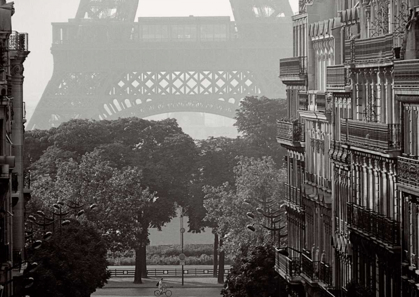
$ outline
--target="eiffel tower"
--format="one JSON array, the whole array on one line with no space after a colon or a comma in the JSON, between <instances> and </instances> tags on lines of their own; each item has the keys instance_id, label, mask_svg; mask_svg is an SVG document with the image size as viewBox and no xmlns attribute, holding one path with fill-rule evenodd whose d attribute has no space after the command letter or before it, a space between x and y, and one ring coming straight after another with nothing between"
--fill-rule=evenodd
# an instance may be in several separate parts
<instances>
[{"instance_id":1,"label":"eiffel tower","mask_svg":"<svg viewBox=\"0 0 419 297\"><path fill-rule=\"evenodd\" d=\"M62 23L53 23L53 43L51 49L54 61L54 71L28 125L28 129L48 129L74 118L99 120L133 116L142 117L178 111L204 112L233 118L241 100L246 96L254 95L272 98L285 98L285 89L278 78L279 58L290 56L292 51L292 11L288 0L230 0L234 18L234 22L228 16L200 17L141 17L135 20L139 0L81 0L75 18Z\"/></svg>"}]
</instances>

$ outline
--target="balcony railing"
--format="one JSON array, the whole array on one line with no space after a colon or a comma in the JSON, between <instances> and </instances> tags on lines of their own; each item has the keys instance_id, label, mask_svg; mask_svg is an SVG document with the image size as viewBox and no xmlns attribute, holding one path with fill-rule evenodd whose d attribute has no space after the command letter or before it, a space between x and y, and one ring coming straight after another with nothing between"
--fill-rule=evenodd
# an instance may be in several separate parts
<instances>
[{"instance_id":1,"label":"balcony railing","mask_svg":"<svg viewBox=\"0 0 419 297\"><path fill-rule=\"evenodd\" d=\"M335 89L343 89L350 84L349 81L347 73L347 69L342 65L336 65L332 66L328 66L327 69L327 75L326 80L327 88L328 90Z\"/></svg>"},{"instance_id":2,"label":"balcony railing","mask_svg":"<svg viewBox=\"0 0 419 297\"><path fill-rule=\"evenodd\" d=\"M386 151L397 150L401 148L400 124L385 124L373 122L360 121L347 119L346 122L341 122L341 136L342 142L355 146L382 151Z\"/></svg>"},{"instance_id":3,"label":"balcony railing","mask_svg":"<svg viewBox=\"0 0 419 297\"><path fill-rule=\"evenodd\" d=\"M319 278L318 279L319 271L319 261L314 261L309 257L303 253L301 257L301 272L313 282L317 282Z\"/></svg>"},{"instance_id":4,"label":"balcony railing","mask_svg":"<svg viewBox=\"0 0 419 297\"><path fill-rule=\"evenodd\" d=\"M280 120L277 123L278 131L277 138L280 143L291 145L300 145L301 142L304 142L305 136L304 129L304 125L298 121Z\"/></svg>"},{"instance_id":5,"label":"balcony railing","mask_svg":"<svg viewBox=\"0 0 419 297\"><path fill-rule=\"evenodd\" d=\"M341 142L337 141L333 141L331 144L330 151L329 149L329 154L332 160L342 163L347 163L348 161L349 152L347 148L343 147Z\"/></svg>"},{"instance_id":6,"label":"balcony railing","mask_svg":"<svg viewBox=\"0 0 419 297\"><path fill-rule=\"evenodd\" d=\"M287 201L296 205L302 205L301 197L301 193L300 189L294 186L287 184L285 184L285 188L286 198Z\"/></svg>"},{"instance_id":7,"label":"balcony railing","mask_svg":"<svg viewBox=\"0 0 419 297\"><path fill-rule=\"evenodd\" d=\"M319 277L319 281L329 286L332 286L332 268L327 264L323 262L320 262L319 265L319 273L318 271Z\"/></svg>"},{"instance_id":8,"label":"balcony railing","mask_svg":"<svg viewBox=\"0 0 419 297\"><path fill-rule=\"evenodd\" d=\"M283 277L289 281L295 281L299 278L301 270L301 252L298 251L291 248L287 248L286 251L287 255L282 254L279 250L276 250L275 267L276 271Z\"/></svg>"},{"instance_id":9,"label":"balcony railing","mask_svg":"<svg viewBox=\"0 0 419 297\"><path fill-rule=\"evenodd\" d=\"M371 63L382 63L391 62L394 56L393 47L393 34L390 34L366 39L354 39L345 41L345 63L348 64Z\"/></svg>"},{"instance_id":10,"label":"balcony railing","mask_svg":"<svg viewBox=\"0 0 419 297\"><path fill-rule=\"evenodd\" d=\"M373 211L360 206L353 203L348 203L347 208L348 222L351 228L362 232L368 237L372 237L386 244L393 246L400 246L400 241L399 237L400 235L400 227L398 222L390 218L388 218Z\"/></svg>"},{"instance_id":11,"label":"balcony railing","mask_svg":"<svg viewBox=\"0 0 419 297\"><path fill-rule=\"evenodd\" d=\"M28 51L28 33L21 33L14 31L13 31L9 38L9 50L22 51Z\"/></svg>"},{"instance_id":12,"label":"balcony railing","mask_svg":"<svg viewBox=\"0 0 419 297\"><path fill-rule=\"evenodd\" d=\"M419 160L405 157L398 157L397 166L397 183L401 183L418 188L419 190Z\"/></svg>"},{"instance_id":13,"label":"balcony railing","mask_svg":"<svg viewBox=\"0 0 419 297\"><path fill-rule=\"evenodd\" d=\"M300 57L294 57L290 58L280 59L280 68L279 72L280 74L280 78L285 81L288 80L305 80L306 75L307 73L307 69L306 64L307 58L306 56L302 56Z\"/></svg>"}]
</instances>

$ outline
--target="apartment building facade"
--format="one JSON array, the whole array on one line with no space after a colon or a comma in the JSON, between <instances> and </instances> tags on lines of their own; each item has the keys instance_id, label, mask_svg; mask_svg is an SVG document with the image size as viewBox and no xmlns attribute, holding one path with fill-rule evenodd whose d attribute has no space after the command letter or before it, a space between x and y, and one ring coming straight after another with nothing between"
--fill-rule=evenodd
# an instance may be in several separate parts
<instances>
[{"instance_id":1,"label":"apartment building facade","mask_svg":"<svg viewBox=\"0 0 419 297\"><path fill-rule=\"evenodd\" d=\"M289 285L288 296L416 296L418 279L418 209L416 205L418 190L418 97L419 74L418 60L419 33L417 21L418 0L364 0L360 1L342 0L300 1L299 13L293 17L294 27L294 57L280 60L280 78L287 87L288 119L278 122L278 140L288 151L288 247L277 251L276 269Z\"/></svg>"},{"instance_id":2,"label":"apartment building facade","mask_svg":"<svg viewBox=\"0 0 419 297\"><path fill-rule=\"evenodd\" d=\"M0 296L21 296L25 281L21 269L25 262L25 242L24 213L25 201L30 200L29 177L23 172L23 144L25 116L23 97L23 63L28 54L28 37L26 33L19 33L12 30L12 16L14 12L13 3L7 3L3 0L0 0Z\"/></svg>"}]
</instances>

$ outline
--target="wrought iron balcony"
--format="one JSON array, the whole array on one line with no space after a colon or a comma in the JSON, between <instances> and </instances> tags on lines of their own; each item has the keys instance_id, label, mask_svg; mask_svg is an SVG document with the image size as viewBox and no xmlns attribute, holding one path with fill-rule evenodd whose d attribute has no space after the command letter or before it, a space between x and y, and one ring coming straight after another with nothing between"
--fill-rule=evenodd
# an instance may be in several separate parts
<instances>
[{"instance_id":1,"label":"wrought iron balcony","mask_svg":"<svg viewBox=\"0 0 419 297\"><path fill-rule=\"evenodd\" d=\"M28 51L28 33L20 33L16 31L13 31L11 35L9 37L9 50L16 51Z\"/></svg>"},{"instance_id":2,"label":"wrought iron balcony","mask_svg":"<svg viewBox=\"0 0 419 297\"><path fill-rule=\"evenodd\" d=\"M286 120L279 120L277 123L278 130L278 134L277 139L279 143L287 145L296 146L301 146L301 143L304 142L305 136L304 128L304 124L301 123L296 120L292 121Z\"/></svg>"},{"instance_id":3,"label":"wrought iron balcony","mask_svg":"<svg viewBox=\"0 0 419 297\"><path fill-rule=\"evenodd\" d=\"M280 78L284 83L287 81L301 81L301 83L305 83L306 78L307 74L307 69L306 65L307 61L307 56L302 56L300 57L294 57L290 58L280 59L280 68L279 72L280 74Z\"/></svg>"},{"instance_id":4,"label":"wrought iron balcony","mask_svg":"<svg viewBox=\"0 0 419 297\"><path fill-rule=\"evenodd\" d=\"M371 238L371 237L385 244L392 246L400 246L400 226L398 222L390 218L388 218L378 213L361 206L357 205L353 203L347 203L347 207L348 223L351 229L358 231L365 235L366 237Z\"/></svg>"},{"instance_id":5,"label":"wrought iron balcony","mask_svg":"<svg viewBox=\"0 0 419 297\"><path fill-rule=\"evenodd\" d=\"M345 64L380 63L388 63L393 61L394 54L393 49L393 34L389 34L381 36L365 39L354 39L345 41Z\"/></svg>"},{"instance_id":6,"label":"wrought iron balcony","mask_svg":"<svg viewBox=\"0 0 419 297\"><path fill-rule=\"evenodd\" d=\"M413 88L411 87L419 88L419 59L414 60L403 60L394 62L394 87L397 91L398 88Z\"/></svg>"},{"instance_id":7,"label":"wrought iron balcony","mask_svg":"<svg viewBox=\"0 0 419 297\"><path fill-rule=\"evenodd\" d=\"M296 282L300 281L301 263L301 252L298 251L292 248L287 248L283 250L276 249L275 270L285 279L290 282Z\"/></svg>"},{"instance_id":8,"label":"wrought iron balcony","mask_svg":"<svg viewBox=\"0 0 419 297\"><path fill-rule=\"evenodd\" d=\"M418 181L419 173L419 160L406 157L398 157L397 164L397 182L400 183L418 188L418 192L419 190L419 179Z\"/></svg>"},{"instance_id":9,"label":"wrought iron balcony","mask_svg":"<svg viewBox=\"0 0 419 297\"><path fill-rule=\"evenodd\" d=\"M399 150L401 147L400 124L386 124L374 122L359 121L347 119L346 122L341 122L341 141L349 145L380 151L386 151Z\"/></svg>"},{"instance_id":10,"label":"wrought iron balcony","mask_svg":"<svg viewBox=\"0 0 419 297\"><path fill-rule=\"evenodd\" d=\"M347 73L347 69L342 65L336 65L332 66L328 66L327 69L327 73L326 80L327 88L329 91L334 90L341 90L345 89L346 86L350 86L349 78Z\"/></svg>"},{"instance_id":11,"label":"wrought iron balcony","mask_svg":"<svg viewBox=\"0 0 419 297\"><path fill-rule=\"evenodd\" d=\"M319 275L319 261L314 261L308 256L303 253L302 252L301 261L301 272L312 282L316 282L320 279L318 277Z\"/></svg>"},{"instance_id":12,"label":"wrought iron balcony","mask_svg":"<svg viewBox=\"0 0 419 297\"><path fill-rule=\"evenodd\" d=\"M332 268L327 264L323 262L320 262L319 264L318 279L323 283L329 286L332 286Z\"/></svg>"}]
</instances>

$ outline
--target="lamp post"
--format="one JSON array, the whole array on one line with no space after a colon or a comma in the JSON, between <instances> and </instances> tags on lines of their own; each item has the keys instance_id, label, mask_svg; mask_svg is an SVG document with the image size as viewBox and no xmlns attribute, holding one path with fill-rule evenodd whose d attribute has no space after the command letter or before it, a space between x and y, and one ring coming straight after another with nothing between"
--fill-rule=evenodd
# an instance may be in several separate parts
<instances>
[{"instance_id":1,"label":"lamp post","mask_svg":"<svg viewBox=\"0 0 419 297\"><path fill-rule=\"evenodd\" d=\"M185 229L183 224L183 220L184 214L183 208L181 208L180 223L180 233L181 249L181 253L179 256L179 260L180 258L182 273L181 271L182 281L182 287L184 284L184 265L186 257L185 258L184 251L184 237Z\"/></svg>"},{"instance_id":2,"label":"lamp post","mask_svg":"<svg viewBox=\"0 0 419 297\"><path fill-rule=\"evenodd\" d=\"M262 208L257 208L256 210L259 214L263 215L263 217L269 220L270 224L270 226L264 225L266 224L256 222L252 224L247 225L247 228L253 232L255 232L256 231L255 224L260 226L265 229L271 231L271 237L274 242L275 242L276 238L276 232L279 232L278 239L279 240L287 236L287 234L280 234L281 229L282 231L287 226L277 227L276 228L276 224L282 221L283 214L281 210L271 211L270 210L267 214ZM257 217L251 212L247 212L246 216L253 220Z\"/></svg>"}]
</instances>

